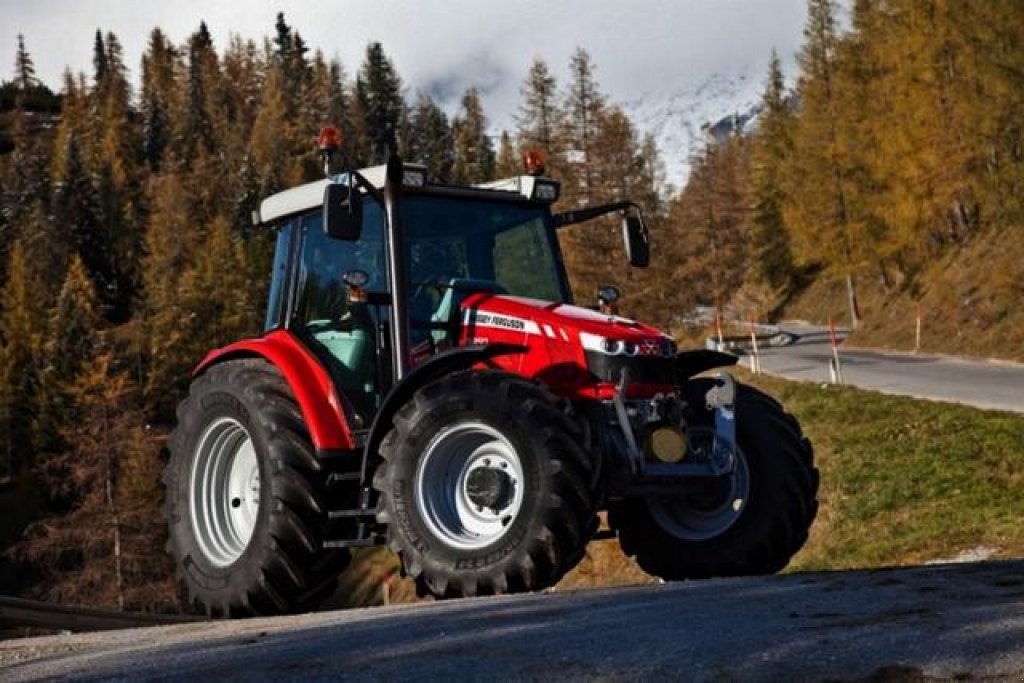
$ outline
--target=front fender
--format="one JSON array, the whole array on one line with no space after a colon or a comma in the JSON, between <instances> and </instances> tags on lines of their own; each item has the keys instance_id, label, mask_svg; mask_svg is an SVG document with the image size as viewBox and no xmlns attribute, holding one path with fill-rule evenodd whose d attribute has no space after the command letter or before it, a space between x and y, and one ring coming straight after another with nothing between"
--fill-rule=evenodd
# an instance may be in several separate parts
<instances>
[{"instance_id":1,"label":"front fender","mask_svg":"<svg viewBox=\"0 0 1024 683\"><path fill-rule=\"evenodd\" d=\"M515 344L496 343L462 346L443 352L418 365L397 384L393 387L384 400L373 421L364 451L363 466L363 477L365 482L368 460L376 456L377 450L386 433L391 429L394 416L402 406L406 404L421 387L434 380L456 371L470 368L480 363L484 363L496 356L525 352L527 347Z\"/></svg>"},{"instance_id":2,"label":"front fender","mask_svg":"<svg viewBox=\"0 0 1024 683\"><path fill-rule=\"evenodd\" d=\"M281 372L292 391L301 411L314 446L318 452L355 449L356 445L343 407L329 374L313 355L289 332L277 329L259 338L240 341L209 353L193 372L193 378L200 375L215 364L237 358L264 358Z\"/></svg>"},{"instance_id":3,"label":"front fender","mask_svg":"<svg viewBox=\"0 0 1024 683\"><path fill-rule=\"evenodd\" d=\"M675 359L677 382L681 384L692 377L713 368L731 366L738 363L738 357L732 354L717 351L700 349L679 352Z\"/></svg>"}]
</instances>

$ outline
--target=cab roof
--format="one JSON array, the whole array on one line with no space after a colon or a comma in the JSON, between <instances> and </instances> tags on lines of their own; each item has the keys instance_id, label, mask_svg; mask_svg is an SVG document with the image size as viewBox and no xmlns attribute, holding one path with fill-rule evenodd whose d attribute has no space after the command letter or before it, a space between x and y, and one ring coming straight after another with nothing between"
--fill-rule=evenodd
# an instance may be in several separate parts
<instances>
[{"instance_id":1,"label":"cab roof","mask_svg":"<svg viewBox=\"0 0 1024 683\"><path fill-rule=\"evenodd\" d=\"M255 225L273 224L283 219L323 206L325 186L334 183L348 183L348 173L343 173L331 177L297 186L272 195L263 200L253 217ZM510 178L474 185L467 189L495 193L496 197L508 198L512 194L527 200L550 204L558 198L559 184L551 179L532 176L516 176ZM425 166L411 163L403 166L403 187L416 190L429 189L447 189L458 190L459 186L441 185L427 182L427 170ZM386 166L382 165L362 169L358 172L374 187L382 190L385 184Z\"/></svg>"}]
</instances>

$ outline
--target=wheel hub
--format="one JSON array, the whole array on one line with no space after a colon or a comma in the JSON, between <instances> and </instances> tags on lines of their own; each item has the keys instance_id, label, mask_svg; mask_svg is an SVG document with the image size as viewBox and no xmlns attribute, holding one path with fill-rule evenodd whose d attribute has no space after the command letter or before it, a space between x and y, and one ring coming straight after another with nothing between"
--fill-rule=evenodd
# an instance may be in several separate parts
<instances>
[{"instance_id":1,"label":"wheel hub","mask_svg":"<svg viewBox=\"0 0 1024 683\"><path fill-rule=\"evenodd\" d=\"M479 507L489 508L495 512L499 512L505 508L513 501L514 487L511 477L503 470L487 466L483 466L471 470L466 479L466 490L469 500Z\"/></svg>"},{"instance_id":2,"label":"wheel hub","mask_svg":"<svg viewBox=\"0 0 1024 683\"><path fill-rule=\"evenodd\" d=\"M252 440L241 423L232 418L221 418L212 423L200 437L192 463L190 482L190 508L192 528L199 549L211 565L224 568L236 561L245 550L251 539L258 515L260 498L260 478L258 461Z\"/></svg>"},{"instance_id":3,"label":"wheel hub","mask_svg":"<svg viewBox=\"0 0 1024 683\"><path fill-rule=\"evenodd\" d=\"M522 508L524 497L524 468L515 448L502 432L487 424L476 421L465 421L443 428L431 441L421 456L416 473L416 505L425 523L435 537L456 548L467 550L483 549L507 534Z\"/></svg>"}]
</instances>

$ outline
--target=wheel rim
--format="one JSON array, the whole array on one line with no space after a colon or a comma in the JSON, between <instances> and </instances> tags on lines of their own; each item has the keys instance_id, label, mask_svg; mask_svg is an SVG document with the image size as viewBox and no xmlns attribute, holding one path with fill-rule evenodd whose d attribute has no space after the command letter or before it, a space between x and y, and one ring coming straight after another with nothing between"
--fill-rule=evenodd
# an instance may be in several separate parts
<instances>
[{"instance_id":1,"label":"wheel rim","mask_svg":"<svg viewBox=\"0 0 1024 683\"><path fill-rule=\"evenodd\" d=\"M522 463L515 449L506 437L490 426L479 422L462 422L444 429L431 440L418 463L416 475L416 505L421 517L434 536L456 548L467 550L476 550L488 546L507 534L522 508L524 479ZM481 497L479 482L496 482L493 496Z\"/></svg>"},{"instance_id":2,"label":"wheel rim","mask_svg":"<svg viewBox=\"0 0 1024 683\"><path fill-rule=\"evenodd\" d=\"M209 563L217 567L224 567L233 563L243 554L251 539L258 515L260 496L260 477L258 461L252 440L244 427L236 419L225 417L217 420L207 427L200 439L193 462L190 481L190 505L192 526L199 548Z\"/></svg>"},{"instance_id":3,"label":"wheel rim","mask_svg":"<svg viewBox=\"0 0 1024 683\"><path fill-rule=\"evenodd\" d=\"M663 530L679 539L689 541L703 541L719 536L733 526L742 515L749 501L750 485L749 469L744 454L737 448L735 454L735 464L732 473L710 480L707 487L678 496L649 496L646 501L649 511L656 522Z\"/></svg>"}]
</instances>

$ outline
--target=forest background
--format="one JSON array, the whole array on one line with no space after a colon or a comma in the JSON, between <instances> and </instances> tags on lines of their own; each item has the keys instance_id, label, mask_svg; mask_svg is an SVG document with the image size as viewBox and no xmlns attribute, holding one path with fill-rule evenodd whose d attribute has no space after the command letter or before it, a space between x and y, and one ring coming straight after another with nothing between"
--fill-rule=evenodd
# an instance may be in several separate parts
<instances>
[{"instance_id":1,"label":"forest background","mask_svg":"<svg viewBox=\"0 0 1024 683\"><path fill-rule=\"evenodd\" d=\"M259 42L231 36L219 52L205 23L179 46L153 28L135 89L117 35L96 30L92 74L67 73L56 92L37 79L25 36L16 45L13 78L0 84L0 406L0 592L61 602L153 611L185 610L165 553L160 479L164 438L193 366L207 350L260 330L273 235L251 227L251 211L270 193L322 176L312 141L327 121L342 128L346 161L355 168L382 162L390 150L426 165L437 182L472 183L521 173L523 151L539 148L564 188L559 208L630 198L643 205L654 237L651 269L628 270L614 223L587 224L565 230L561 240L576 297L587 304L600 283L619 284L629 314L686 335L684 321L700 306L718 308L730 318L771 320L784 314L843 320L867 343L904 346L913 333L907 320L923 310L926 349L1024 358L1024 239L1024 7L1020 3L941 0L855 0L847 31L838 31L834 0L810 0L795 87L790 90L773 55L755 128L709 136L682 191L666 192L659 149L600 88L597 67L582 47L572 56L568 81L559 84L545 61L536 58L525 70L515 128L492 138L477 89L469 88L451 118L424 92L409 93L381 43L370 43L358 68L327 59L280 16L270 36Z\"/></svg>"}]
</instances>

